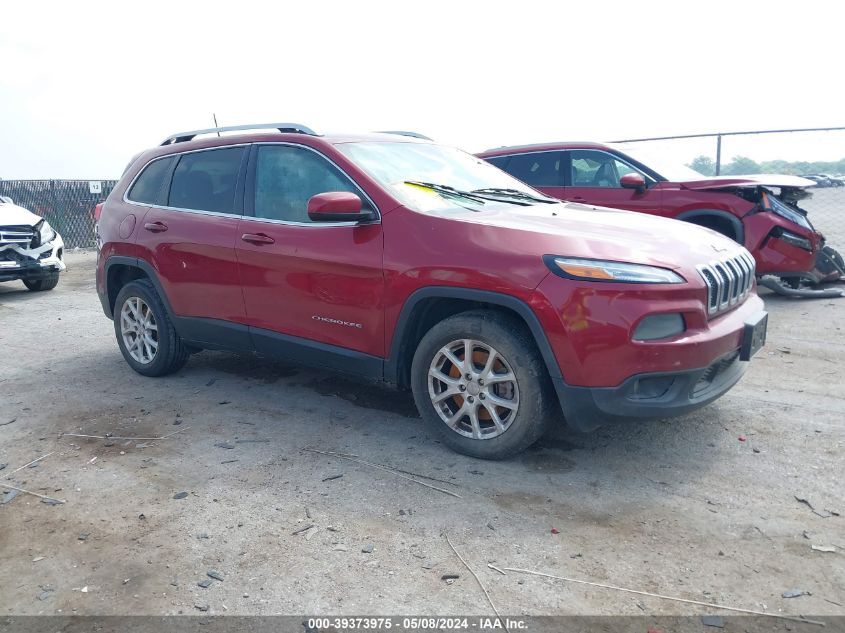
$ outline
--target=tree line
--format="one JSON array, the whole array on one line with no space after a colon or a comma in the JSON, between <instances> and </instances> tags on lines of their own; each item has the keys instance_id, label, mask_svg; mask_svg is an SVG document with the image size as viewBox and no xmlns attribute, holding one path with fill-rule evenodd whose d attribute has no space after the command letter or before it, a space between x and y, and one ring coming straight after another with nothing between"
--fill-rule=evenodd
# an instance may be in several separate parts
<instances>
[{"instance_id":1,"label":"tree line","mask_svg":"<svg viewBox=\"0 0 845 633\"><path fill-rule=\"evenodd\" d=\"M732 175L773 173L794 175L813 174L822 173L832 175L845 174L845 158L835 161L796 161L776 160L757 162L748 157L736 156L729 162L721 165L721 175ZM707 155L700 155L687 165L691 168L705 176L715 176L715 161Z\"/></svg>"}]
</instances>

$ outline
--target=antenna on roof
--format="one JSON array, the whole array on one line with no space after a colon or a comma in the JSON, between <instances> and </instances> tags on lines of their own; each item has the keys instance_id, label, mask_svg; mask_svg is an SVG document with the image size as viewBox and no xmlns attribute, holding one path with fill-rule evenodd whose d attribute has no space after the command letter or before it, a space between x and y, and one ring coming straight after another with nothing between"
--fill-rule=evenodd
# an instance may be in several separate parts
<instances>
[{"instance_id":1,"label":"antenna on roof","mask_svg":"<svg viewBox=\"0 0 845 633\"><path fill-rule=\"evenodd\" d=\"M218 121L217 123L216 113L213 113L214 126L215 128L219 128ZM221 135L219 131L217 133L218 138L219 137L222 136Z\"/></svg>"}]
</instances>

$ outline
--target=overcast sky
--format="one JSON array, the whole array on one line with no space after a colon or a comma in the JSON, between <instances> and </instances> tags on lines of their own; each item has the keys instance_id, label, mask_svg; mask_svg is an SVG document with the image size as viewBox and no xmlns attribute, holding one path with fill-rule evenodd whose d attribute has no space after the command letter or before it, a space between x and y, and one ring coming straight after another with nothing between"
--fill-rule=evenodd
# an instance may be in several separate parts
<instances>
[{"instance_id":1,"label":"overcast sky","mask_svg":"<svg viewBox=\"0 0 845 633\"><path fill-rule=\"evenodd\" d=\"M323 131L414 130L473 152L498 145L552 140L599 140L718 131L845 125L842 49L845 4L838 2L616 2L447 1L267 2L27 2L6 2L0 24L0 178L117 178L132 155L177 131L211 126L213 112L221 125L293 120ZM845 132L726 140L724 158L743 153L757 159L837 159L845 157ZM713 140L684 144L661 144L660 149L686 162L699 153L715 154Z\"/></svg>"}]
</instances>

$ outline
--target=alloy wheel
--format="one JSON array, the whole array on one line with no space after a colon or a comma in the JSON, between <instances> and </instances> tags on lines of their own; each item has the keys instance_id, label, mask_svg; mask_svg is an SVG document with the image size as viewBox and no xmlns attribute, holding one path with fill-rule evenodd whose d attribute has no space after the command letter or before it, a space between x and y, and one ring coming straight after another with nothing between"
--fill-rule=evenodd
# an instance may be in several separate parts
<instances>
[{"instance_id":1,"label":"alloy wheel","mask_svg":"<svg viewBox=\"0 0 845 633\"><path fill-rule=\"evenodd\" d=\"M129 297L122 305L120 317L120 328L124 346L131 357L139 363L145 365L151 363L155 358L158 348L158 329L154 314L148 304L142 299L138 297Z\"/></svg>"},{"instance_id":2,"label":"alloy wheel","mask_svg":"<svg viewBox=\"0 0 845 633\"><path fill-rule=\"evenodd\" d=\"M462 339L450 342L439 350L430 364L428 375L428 387L431 402L442 421L454 431L466 437L483 440L498 437L508 429L516 417L519 406L519 391L516 376L507 360L493 347L477 340Z\"/></svg>"}]
</instances>

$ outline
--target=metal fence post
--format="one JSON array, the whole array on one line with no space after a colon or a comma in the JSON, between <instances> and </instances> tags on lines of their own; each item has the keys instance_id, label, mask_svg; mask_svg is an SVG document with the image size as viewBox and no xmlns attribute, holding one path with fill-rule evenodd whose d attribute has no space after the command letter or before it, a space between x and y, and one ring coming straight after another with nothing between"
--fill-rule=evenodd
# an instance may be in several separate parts
<instances>
[{"instance_id":1,"label":"metal fence post","mask_svg":"<svg viewBox=\"0 0 845 633\"><path fill-rule=\"evenodd\" d=\"M715 167L715 175L718 176L720 175L721 161L721 153L722 135L718 133L717 138L716 160Z\"/></svg>"}]
</instances>

